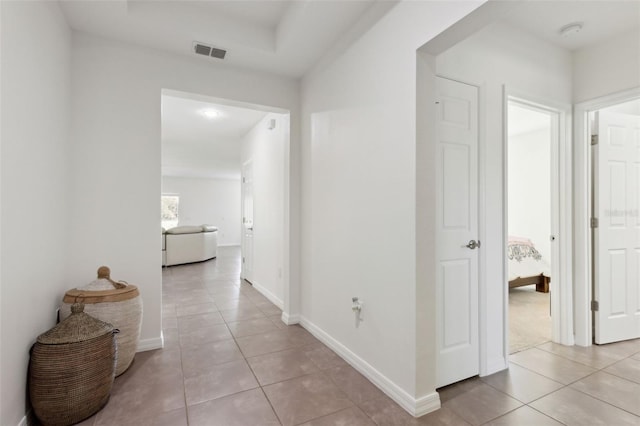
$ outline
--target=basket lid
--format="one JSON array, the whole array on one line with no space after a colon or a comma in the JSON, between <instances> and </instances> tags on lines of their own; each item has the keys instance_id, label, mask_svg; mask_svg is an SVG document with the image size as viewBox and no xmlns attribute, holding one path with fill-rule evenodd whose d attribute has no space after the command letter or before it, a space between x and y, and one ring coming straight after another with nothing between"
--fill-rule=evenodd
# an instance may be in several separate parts
<instances>
[{"instance_id":1,"label":"basket lid","mask_svg":"<svg viewBox=\"0 0 640 426\"><path fill-rule=\"evenodd\" d=\"M116 290L123 289L127 288L127 283L123 282L117 282L111 279L110 274L110 268L106 266L100 266L97 271L97 279L93 281L87 285L83 287L78 288L79 290L90 291Z\"/></svg>"},{"instance_id":2,"label":"basket lid","mask_svg":"<svg viewBox=\"0 0 640 426\"><path fill-rule=\"evenodd\" d=\"M76 343L105 335L114 332L114 327L110 324L99 320L83 312L84 308L84 303L74 303L71 308L71 315L51 329L37 337L37 343L50 345Z\"/></svg>"},{"instance_id":3,"label":"basket lid","mask_svg":"<svg viewBox=\"0 0 640 426\"><path fill-rule=\"evenodd\" d=\"M97 271L97 279L83 287L72 289L66 292L62 302L67 303L72 303L79 300L85 303L90 304L105 302L117 302L132 299L140 295L136 286L123 282L117 282L111 279L110 274L110 269L106 266L101 266Z\"/></svg>"}]
</instances>

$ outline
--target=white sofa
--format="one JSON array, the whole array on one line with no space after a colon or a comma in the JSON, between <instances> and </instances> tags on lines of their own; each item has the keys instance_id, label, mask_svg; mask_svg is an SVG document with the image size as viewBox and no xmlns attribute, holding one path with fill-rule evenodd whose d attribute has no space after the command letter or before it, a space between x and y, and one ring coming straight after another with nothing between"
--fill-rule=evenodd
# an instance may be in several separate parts
<instances>
[{"instance_id":1,"label":"white sofa","mask_svg":"<svg viewBox=\"0 0 640 426\"><path fill-rule=\"evenodd\" d=\"M164 230L162 236L162 244L163 266L167 266L204 261L217 257L217 227L209 225L202 225L200 226L180 226Z\"/></svg>"}]
</instances>

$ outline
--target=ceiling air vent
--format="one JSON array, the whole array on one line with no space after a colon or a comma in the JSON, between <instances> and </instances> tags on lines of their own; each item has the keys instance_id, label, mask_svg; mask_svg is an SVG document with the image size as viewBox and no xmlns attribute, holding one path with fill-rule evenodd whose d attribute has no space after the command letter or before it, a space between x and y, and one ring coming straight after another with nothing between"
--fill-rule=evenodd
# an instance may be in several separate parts
<instances>
[{"instance_id":1,"label":"ceiling air vent","mask_svg":"<svg viewBox=\"0 0 640 426\"><path fill-rule=\"evenodd\" d=\"M217 48L198 42L194 42L193 45L194 51L196 54L213 57L213 58L224 59L226 54L226 50L221 49Z\"/></svg>"},{"instance_id":2,"label":"ceiling air vent","mask_svg":"<svg viewBox=\"0 0 640 426\"><path fill-rule=\"evenodd\" d=\"M210 56L216 58L220 59L224 59L224 58L226 54L226 50L215 48L213 48L212 47Z\"/></svg>"}]
</instances>

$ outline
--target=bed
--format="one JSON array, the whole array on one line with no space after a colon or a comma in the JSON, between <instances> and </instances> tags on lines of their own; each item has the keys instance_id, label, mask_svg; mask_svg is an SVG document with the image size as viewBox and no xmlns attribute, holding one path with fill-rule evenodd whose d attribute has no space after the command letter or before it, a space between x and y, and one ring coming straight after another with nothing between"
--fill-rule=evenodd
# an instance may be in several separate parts
<instances>
[{"instance_id":1,"label":"bed","mask_svg":"<svg viewBox=\"0 0 640 426\"><path fill-rule=\"evenodd\" d=\"M545 293L549 292L550 272L550 267L548 262L543 258L530 239L519 237L509 236L507 255L508 257L509 281L509 288L513 288L530 285L536 285L536 291Z\"/></svg>"}]
</instances>

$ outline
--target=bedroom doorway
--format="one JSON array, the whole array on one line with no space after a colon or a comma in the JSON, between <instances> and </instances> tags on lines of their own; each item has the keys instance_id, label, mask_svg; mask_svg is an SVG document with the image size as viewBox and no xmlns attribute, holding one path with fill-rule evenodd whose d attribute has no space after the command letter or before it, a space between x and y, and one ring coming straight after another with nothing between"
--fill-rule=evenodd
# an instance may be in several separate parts
<instances>
[{"instance_id":1,"label":"bedroom doorway","mask_svg":"<svg viewBox=\"0 0 640 426\"><path fill-rule=\"evenodd\" d=\"M558 116L554 112L523 100L509 97L507 101L507 191L508 229L507 254L509 321L509 349L510 354L551 342L553 335L551 301L556 253L555 245L558 214L557 192L558 171L557 154Z\"/></svg>"}]
</instances>

